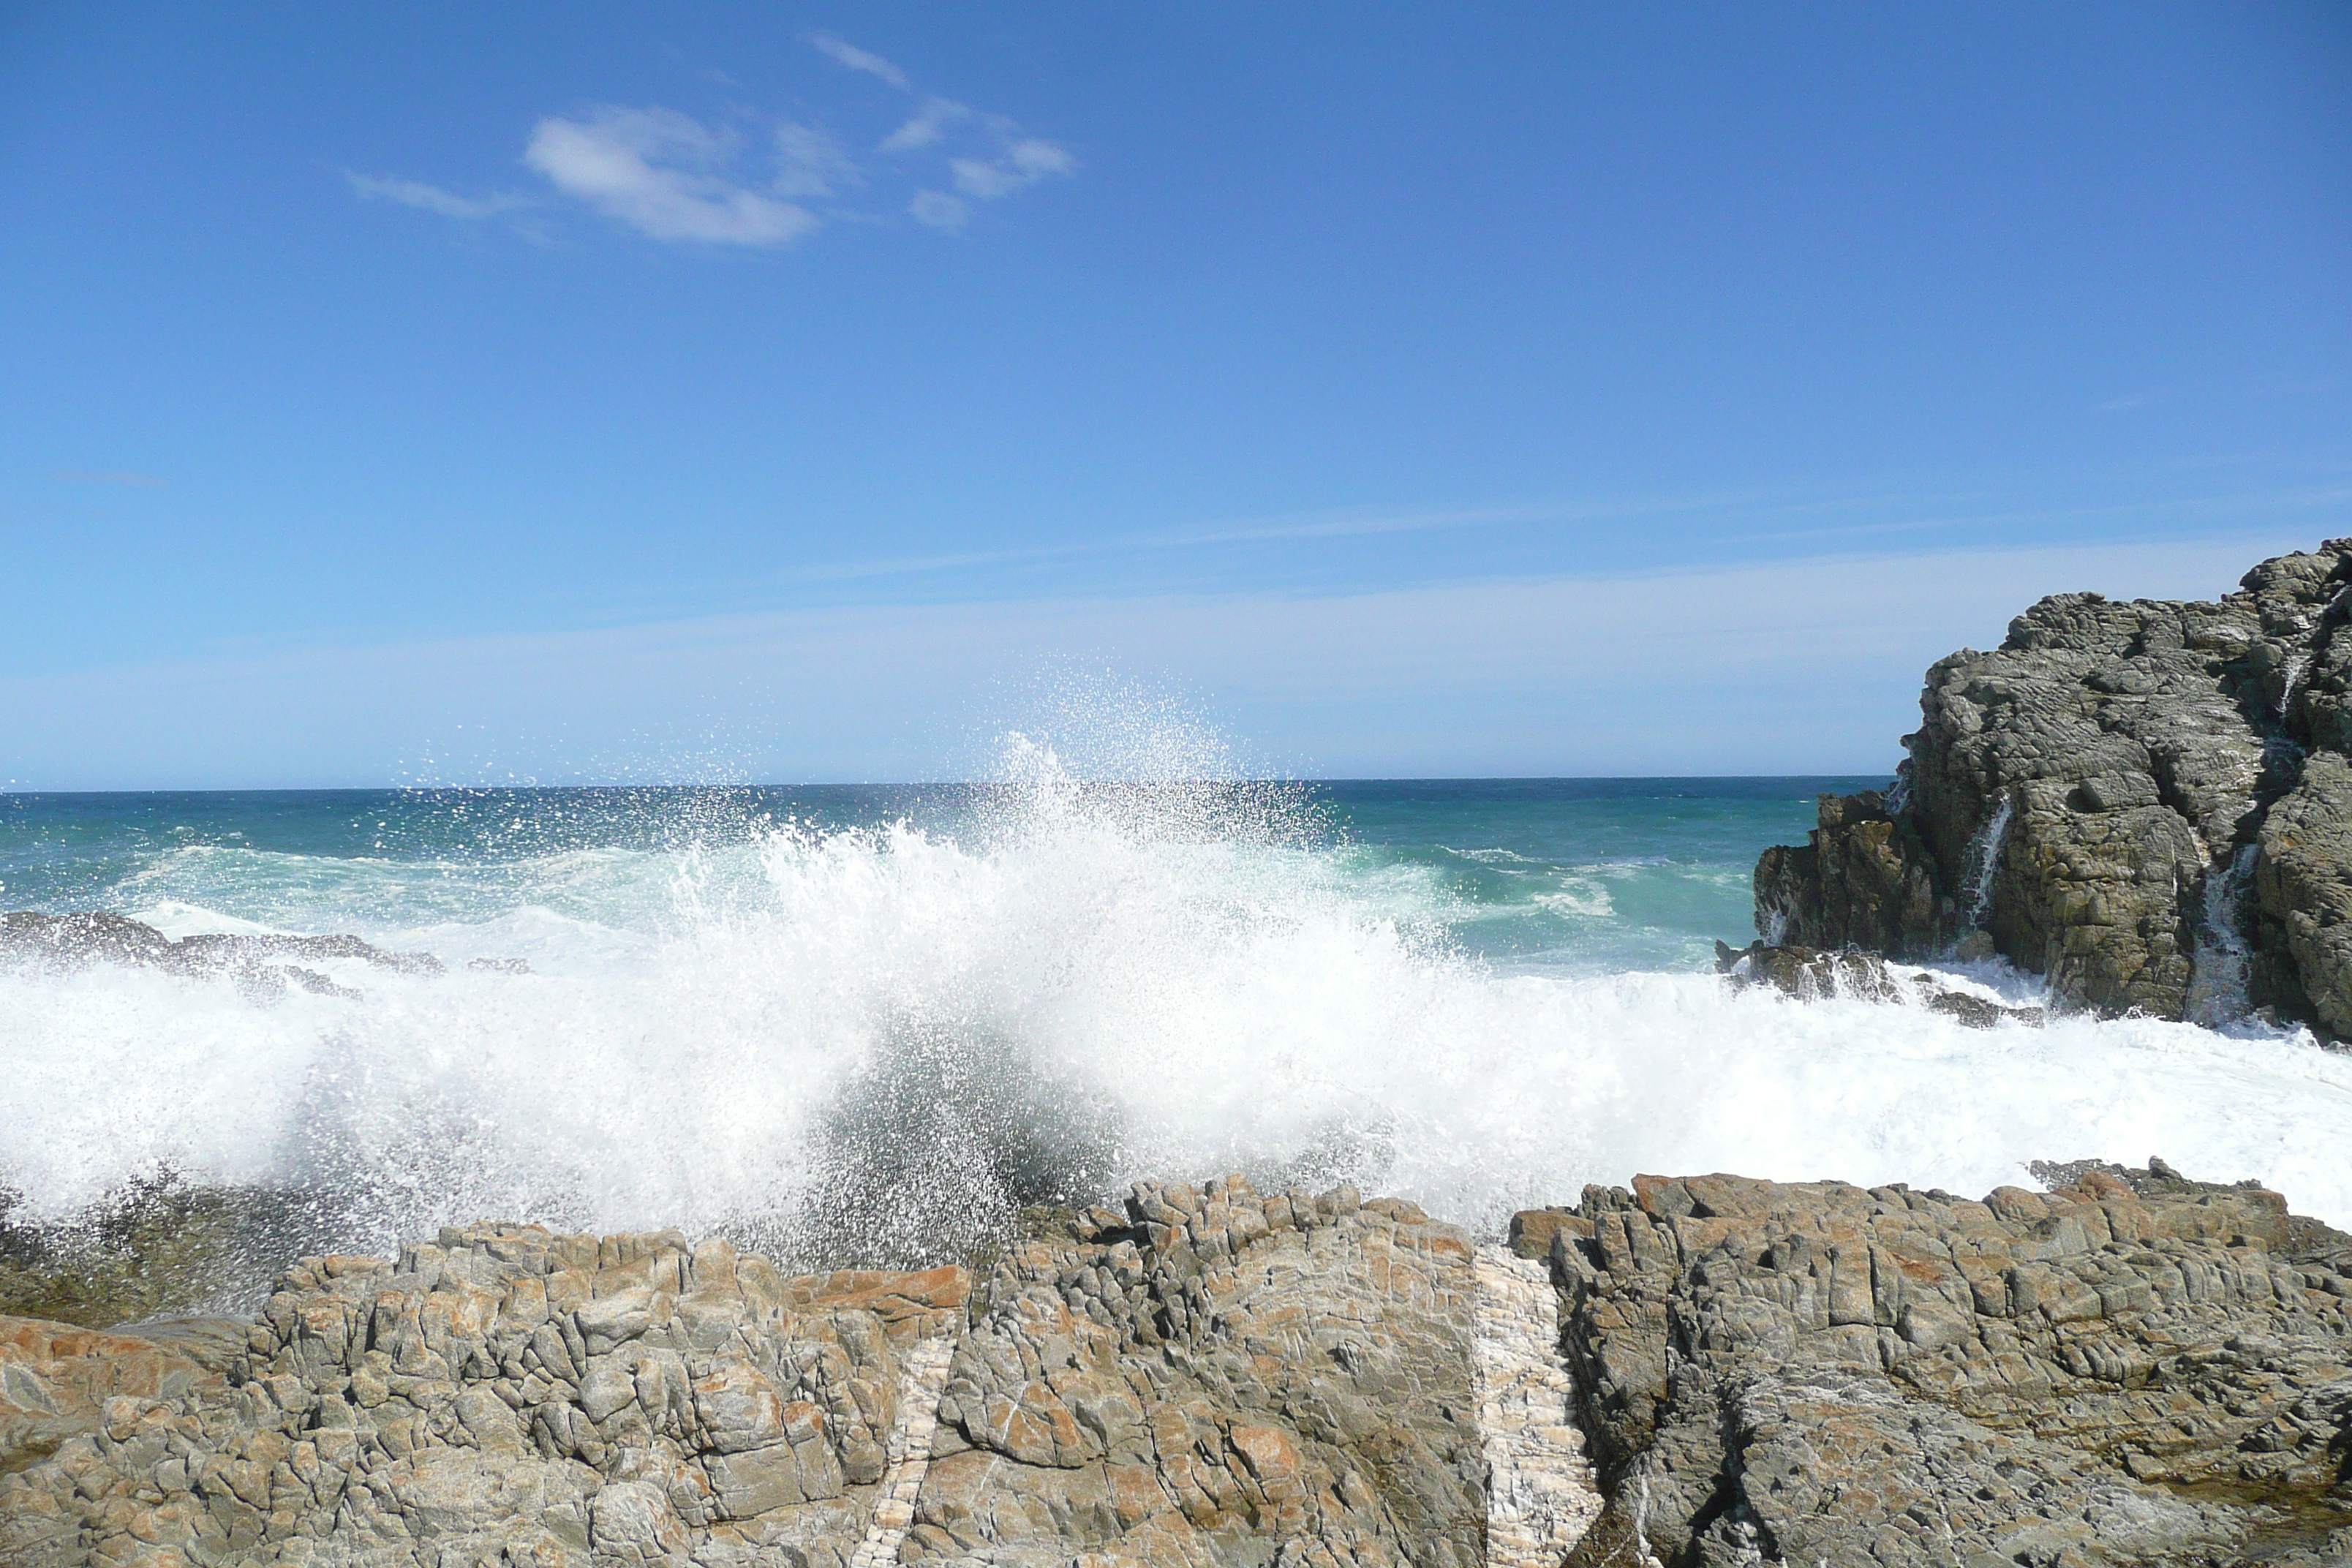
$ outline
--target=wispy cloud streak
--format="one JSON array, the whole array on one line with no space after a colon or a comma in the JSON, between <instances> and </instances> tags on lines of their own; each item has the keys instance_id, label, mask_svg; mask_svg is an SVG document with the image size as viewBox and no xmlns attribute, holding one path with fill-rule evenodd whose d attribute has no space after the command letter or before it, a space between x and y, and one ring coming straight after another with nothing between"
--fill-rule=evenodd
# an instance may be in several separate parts
<instances>
[{"instance_id":1,"label":"wispy cloud streak","mask_svg":"<svg viewBox=\"0 0 2352 1568\"><path fill-rule=\"evenodd\" d=\"M369 647L305 646L33 677L0 675L0 772L48 788L392 783L406 741L460 722L502 735L566 731L579 746L603 749L680 712L772 713L783 742L742 763L754 776L773 779L938 778L992 685L1074 658L1118 662L1186 689L1211 690L1259 753L1339 776L1830 772L1893 765L1895 736L1916 718L1918 671L1954 647L1997 639L2010 616L2043 592L2088 587L2112 595L2211 596L2257 555L2294 542L2240 537L2168 543L1927 552L1707 566L1677 572L1424 585L1338 595L1225 594L843 606ZM1739 670L1771 669L1775 700L1759 704Z\"/></svg>"},{"instance_id":2,"label":"wispy cloud streak","mask_svg":"<svg viewBox=\"0 0 2352 1568\"><path fill-rule=\"evenodd\" d=\"M1049 177L1066 176L1076 172L1076 159L1059 145L1036 138L1024 138L1008 146L1000 157L993 159L960 158L950 161L956 185L965 194L982 200L997 200Z\"/></svg>"},{"instance_id":3,"label":"wispy cloud streak","mask_svg":"<svg viewBox=\"0 0 2352 1568\"><path fill-rule=\"evenodd\" d=\"M458 220L479 220L530 205L528 197L502 193L482 197L466 197L423 182L367 175L346 170L344 175L353 192L364 199L385 200Z\"/></svg>"},{"instance_id":4,"label":"wispy cloud streak","mask_svg":"<svg viewBox=\"0 0 2352 1568\"><path fill-rule=\"evenodd\" d=\"M873 76L901 90L910 89L910 82L905 72L893 62L831 35L820 33L810 37L812 46L846 68Z\"/></svg>"},{"instance_id":5,"label":"wispy cloud streak","mask_svg":"<svg viewBox=\"0 0 2352 1568\"><path fill-rule=\"evenodd\" d=\"M962 104L936 96L929 100L877 146L877 151L887 153L905 153L929 147L941 140L950 126L971 118L971 111Z\"/></svg>"},{"instance_id":6,"label":"wispy cloud streak","mask_svg":"<svg viewBox=\"0 0 2352 1568\"><path fill-rule=\"evenodd\" d=\"M2165 496L2162 500L2034 507L2002 505L1991 495L1823 494L1752 489L1239 521L1006 549L961 551L817 563L734 585L751 605L789 587L954 577L960 597L995 597L982 587L981 573L1056 563L1460 531L1664 522L1707 516L1742 520L1742 544L1767 559L1827 559L1858 552L1891 555L1931 548L1928 539L1982 540L1984 548L2070 525L2146 522L2232 531L2256 525L2286 531L2305 526L2297 520L2352 505L2352 485L2327 484Z\"/></svg>"}]
</instances>

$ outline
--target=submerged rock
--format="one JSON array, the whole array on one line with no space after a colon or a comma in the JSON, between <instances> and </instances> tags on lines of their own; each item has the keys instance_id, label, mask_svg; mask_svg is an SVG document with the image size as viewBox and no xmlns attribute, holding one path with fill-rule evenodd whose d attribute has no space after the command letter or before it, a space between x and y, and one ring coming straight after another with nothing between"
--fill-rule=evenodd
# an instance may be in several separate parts
<instances>
[{"instance_id":1,"label":"submerged rock","mask_svg":"<svg viewBox=\"0 0 2352 1568\"><path fill-rule=\"evenodd\" d=\"M2352 1037L2352 635L2342 634L2352 576L2352 539L2261 563L2220 602L2113 601L2087 593L2046 597L2016 619L1999 650L1958 652L1931 668L1895 792L1824 797L1808 846L1766 851L1756 875L1758 931L1769 942L1926 959L1979 931L1991 948L2047 978L2058 1004L2180 1018L2265 1005Z\"/></svg>"},{"instance_id":2,"label":"submerged rock","mask_svg":"<svg viewBox=\"0 0 2352 1568\"><path fill-rule=\"evenodd\" d=\"M249 991L278 992L289 982L313 993L351 996L358 994L290 961L360 960L373 967L406 973L440 974L446 966L435 955L382 950L353 935L303 936L200 933L174 941L152 926L116 912L0 912L0 961L75 969L100 963L154 968L183 975L226 975Z\"/></svg>"},{"instance_id":3,"label":"submerged rock","mask_svg":"<svg viewBox=\"0 0 2352 1568\"><path fill-rule=\"evenodd\" d=\"M0 1186L0 1313L94 1328L196 1310L202 1303L236 1297L248 1281L267 1281L280 1260L332 1231L334 1221L304 1194L278 1188L192 1184L168 1169L129 1182L71 1219L43 1219L22 1213L18 1194Z\"/></svg>"},{"instance_id":4,"label":"submerged rock","mask_svg":"<svg viewBox=\"0 0 2352 1568\"><path fill-rule=\"evenodd\" d=\"M1741 951L1717 942L1717 969L1738 987L1764 985L1802 1001L1838 996L1877 1003L1917 1005L1954 1018L1969 1027L1989 1028L2007 1020L2035 1026L2045 1021L2042 1008L2007 1006L1943 984L1927 974L1899 975L1880 957L1857 951L1826 952L1795 945L1770 946L1760 941Z\"/></svg>"}]
</instances>

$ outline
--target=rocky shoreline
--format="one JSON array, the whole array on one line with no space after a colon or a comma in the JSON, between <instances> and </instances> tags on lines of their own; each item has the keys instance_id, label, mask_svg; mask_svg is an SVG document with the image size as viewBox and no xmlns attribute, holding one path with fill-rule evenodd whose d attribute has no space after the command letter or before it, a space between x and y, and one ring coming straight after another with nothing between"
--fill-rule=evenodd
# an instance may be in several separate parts
<instances>
[{"instance_id":1,"label":"rocky shoreline","mask_svg":"<svg viewBox=\"0 0 2352 1568\"><path fill-rule=\"evenodd\" d=\"M1651 1176L1517 1217L1507 1253L1395 1199L1255 1191L1244 1178L1137 1185L1120 1206L1033 1213L1027 1237L986 1268L789 1276L723 1242L665 1233L593 1238L499 1223L452 1229L391 1259L329 1256L293 1267L258 1318L91 1331L0 1319L0 1560L16 1568L205 1568L232 1563L868 1567L887 1562L992 1564L2179 1564L2344 1563L2352 1553L2352 1238L2291 1214L2278 1194L2086 1163L2042 1169L2049 1192L2003 1188L1977 1202L1911 1188Z\"/></svg>"},{"instance_id":2,"label":"rocky shoreline","mask_svg":"<svg viewBox=\"0 0 2352 1568\"><path fill-rule=\"evenodd\" d=\"M1516 1216L1506 1248L1353 1187L1260 1194L1244 1176L1137 1184L1114 1206L1032 1209L1003 1248L946 1268L789 1273L718 1237L566 1235L501 1221L451 1228L390 1258L325 1255L292 1266L255 1318L114 1321L190 1300L250 1248L279 1259L336 1227L278 1196L152 1183L126 1196L82 1239L13 1224L0 1192L0 1304L38 1315L0 1316L0 1568L880 1568L891 1563L1000 1568L1732 1568L1742 1563L1942 1568L2352 1564L2352 1242L2257 1184L2196 1182L2158 1161L2036 1165L2044 1191L2004 1186L1979 1200L1906 1186L1646 1176ZM2015 621L2001 649L1938 662L1894 792L1823 797L1809 844L1767 851L1755 872L1759 943L1717 955L1728 984L1924 1006L1978 1028L2044 1020L1903 964L1999 954L2049 980L2050 1006L2230 1023L2256 1013L2352 1037L2352 540L2264 563L2218 604L2046 598ZM0 915L0 961L62 969L105 962L225 977L263 1000L440 966L345 937L169 937L121 915Z\"/></svg>"},{"instance_id":3,"label":"rocky shoreline","mask_svg":"<svg viewBox=\"0 0 2352 1568\"><path fill-rule=\"evenodd\" d=\"M2055 1005L2216 1023L2253 1012L2352 1038L2352 636L2344 632L2352 595L2352 539L2260 563L2220 602L2113 601L2082 592L2047 596L2014 620L2000 649L1956 652L1927 671L1920 728L1909 737L1893 792L1822 797L1808 845L1767 850L1756 868L1757 928L1766 942L1909 959L1998 953L2047 980Z\"/></svg>"}]
</instances>

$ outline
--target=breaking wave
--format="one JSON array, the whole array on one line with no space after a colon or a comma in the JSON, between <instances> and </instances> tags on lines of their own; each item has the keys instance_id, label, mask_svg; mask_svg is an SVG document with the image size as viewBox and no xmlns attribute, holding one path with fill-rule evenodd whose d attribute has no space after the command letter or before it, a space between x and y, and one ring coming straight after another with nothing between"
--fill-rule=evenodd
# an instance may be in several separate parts
<instances>
[{"instance_id":1,"label":"breaking wave","mask_svg":"<svg viewBox=\"0 0 2352 1568\"><path fill-rule=\"evenodd\" d=\"M2351 1224L2352 1059L2294 1034L2083 1017L1975 1031L1927 1009L1731 992L1708 973L1629 969L1602 973L1480 954L1463 937L1475 915L1438 879L1366 857L1303 788L1219 777L1216 754L1176 745L1157 780L1107 782L1043 742L1015 739L998 782L918 819L844 827L754 817L739 832L447 860L309 857L208 843L167 848L121 887L167 933L308 926L439 955L439 976L321 961L329 987L259 996L226 980L121 967L0 971L0 1173L33 1217L62 1221L162 1169L206 1184L307 1195L305 1242L377 1249L446 1223L497 1215L582 1228L724 1229L793 1258L903 1262L956 1254L1007 1231L1023 1204L1093 1200L1139 1176L1247 1171L1263 1184L1358 1183L1490 1232L1514 1210L1651 1171L1896 1181L1979 1194L2041 1158L2166 1159L2207 1178L2260 1177L2321 1218ZM1609 886L1583 872L1575 886L1532 894L1596 920L1611 913Z\"/></svg>"}]
</instances>

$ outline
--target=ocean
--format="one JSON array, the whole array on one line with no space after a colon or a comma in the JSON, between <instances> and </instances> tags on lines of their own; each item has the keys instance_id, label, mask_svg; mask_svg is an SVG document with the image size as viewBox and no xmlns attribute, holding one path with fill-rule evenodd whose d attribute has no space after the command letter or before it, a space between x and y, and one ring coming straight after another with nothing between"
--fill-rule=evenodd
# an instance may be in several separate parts
<instances>
[{"instance_id":1,"label":"ocean","mask_svg":"<svg viewBox=\"0 0 2352 1568\"><path fill-rule=\"evenodd\" d=\"M1080 779L1039 752L985 785L439 790L0 795L0 909L121 910L168 933L341 933L440 961L438 974L306 957L317 990L138 967L0 965L0 1176L19 1221L64 1224L161 1172L198 1185L293 1195L309 1206L304 1243L373 1251L478 1216L540 1220L563 1228L725 1230L793 1260L908 1262L966 1252L1032 1203L1092 1201L1137 1178L1248 1171L1261 1184L1356 1183L1491 1234L1515 1211L1650 1171L1909 1183L1977 1196L2044 1159L2167 1160L2199 1178L2258 1178L2331 1224L2352 1225L2352 1058L2298 1031L2077 1017L1977 1030L1921 1007L1735 991L1714 973L1713 942L1753 937L1749 872L1764 846L1802 841L1818 792L1883 785L1884 778L1112 783ZM1948 971L1956 985L2030 1000L2032 977L1985 964Z\"/></svg>"}]
</instances>

